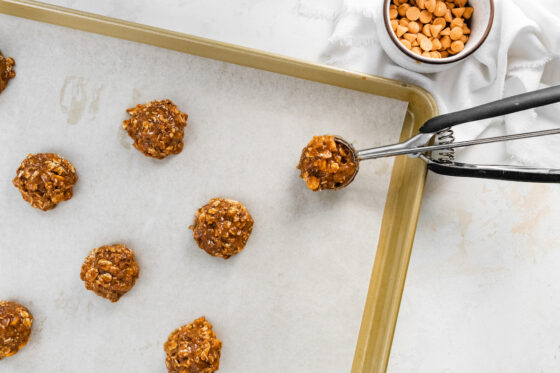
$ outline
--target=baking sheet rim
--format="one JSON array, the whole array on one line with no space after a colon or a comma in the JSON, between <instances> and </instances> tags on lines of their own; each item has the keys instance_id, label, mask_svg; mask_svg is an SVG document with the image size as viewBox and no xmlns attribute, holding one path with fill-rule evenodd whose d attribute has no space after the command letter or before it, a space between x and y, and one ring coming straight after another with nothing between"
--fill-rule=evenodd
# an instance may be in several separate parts
<instances>
[{"instance_id":1,"label":"baking sheet rim","mask_svg":"<svg viewBox=\"0 0 560 373\"><path fill-rule=\"evenodd\" d=\"M0 13L11 15L133 41L254 68L406 101L410 103L401 134L401 140L408 138L415 133L424 122L438 113L436 102L427 91L406 83L366 74L353 72L251 49L162 29L32 1L14 0L0 0ZM421 160L400 156L395 159L385 205L377 250L360 328L351 373L386 372L388 362L419 214L426 175L426 166Z\"/></svg>"}]
</instances>

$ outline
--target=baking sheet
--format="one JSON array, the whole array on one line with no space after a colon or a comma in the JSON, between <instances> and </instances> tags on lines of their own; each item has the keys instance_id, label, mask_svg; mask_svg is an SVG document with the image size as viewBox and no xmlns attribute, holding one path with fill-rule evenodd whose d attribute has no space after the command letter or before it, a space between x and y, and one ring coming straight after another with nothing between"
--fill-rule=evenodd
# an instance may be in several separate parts
<instances>
[{"instance_id":1,"label":"baking sheet","mask_svg":"<svg viewBox=\"0 0 560 373\"><path fill-rule=\"evenodd\" d=\"M4 54L15 57L17 77L0 96L1 153L0 172L0 298L17 300L29 307L35 317L34 331L28 346L18 354L0 363L5 371L165 372L163 343L172 329L205 314L224 343L220 372L338 372L350 369L373 261L392 163L391 158L364 163L352 187L337 193L311 193L299 179L295 167L302 147L313 134L337 132L361 147L397 141L407 104L403 102L115 39L0 15L0 46ZM133 148L121 126L126 108L156 98L171 98L189 117L183 153L162 161L148 159ZM216 195L243 200L256 221L254 231L244 252L228 261L210 257L195 246L188 229L197 208ZM10 183L20 162L28 152L57 152L72 161L80 177L73 199L46 213L32 209ZM140 278L131 292L115 305L85 290L79 276L81 262L93 247L120 241L135 250L141 269Z\"/></svg>"}]
</instances>

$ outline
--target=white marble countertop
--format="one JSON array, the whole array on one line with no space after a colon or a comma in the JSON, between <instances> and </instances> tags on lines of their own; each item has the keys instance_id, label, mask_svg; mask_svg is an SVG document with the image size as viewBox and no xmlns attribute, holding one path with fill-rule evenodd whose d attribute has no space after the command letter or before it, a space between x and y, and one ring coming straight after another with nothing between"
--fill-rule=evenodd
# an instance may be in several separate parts
<instances>
[{"instance_id":1,"label":"white marble countertop","mask_svg":"<svg viewBox=\"0 0 560 373\"><path fill-rule=\"evenodd\" d=\"M553 207L560 201L559 186L448 178L429 174L424 200L389 366L389 372L560 372L560 285L558 271L560 267L559 232L560 210ZM170 24L180 25L183 32L319 62L330 32L329 12L319 16L309 11L313 1L297 0L208 0L204 1L182 0L184 11L169 18ZM144 6L149 1L136 1L133 8L114 1L51 0L56 3L138 21L150 15ZM164 17L157 26L166 26ZM181 0L165 0L164 2L176 3Z\"/></svg>"}]
</instances>

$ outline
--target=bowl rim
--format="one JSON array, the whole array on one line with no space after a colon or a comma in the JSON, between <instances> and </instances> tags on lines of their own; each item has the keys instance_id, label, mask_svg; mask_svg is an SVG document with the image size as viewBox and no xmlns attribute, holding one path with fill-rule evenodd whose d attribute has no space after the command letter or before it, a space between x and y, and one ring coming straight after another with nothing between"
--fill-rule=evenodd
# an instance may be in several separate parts
<instances>
[{"instance_id":1,"label":"bowl rim","mask_svg":"<svg viewBox=\"0 0 560 373\"><path fill-rule=\"evenodd\" d=\"M471 55L473 53L482 45L487 38L492 28L494 20L495 10L494 0L488 0L490 4L490 15L487 26L481 38L470 51L462 55L456 55L439 59L423 57L414 53L405 47L398 39L390 24L389 13L387 10L392 0L384 0L382 9L385 28L391 40L395 46L408 56L419 62L435 65L442 65L460 61Z\"/></svg>"}]
</instances>

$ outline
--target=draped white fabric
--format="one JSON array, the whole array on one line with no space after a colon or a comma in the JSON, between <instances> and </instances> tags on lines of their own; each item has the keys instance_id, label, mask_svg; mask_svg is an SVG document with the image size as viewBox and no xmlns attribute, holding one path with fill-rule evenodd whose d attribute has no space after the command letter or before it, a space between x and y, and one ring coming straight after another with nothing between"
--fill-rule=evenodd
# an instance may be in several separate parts
<instances>
[{"instance_id":1,"label":"draped white fabric","mask_svg":"<svg viewBox=\"0 0 560 373\"><path fill-rule=\"evenodd\" d=\"M458 110L517 94L560 83L560 2L556 0L496 0L496 14L493 29L484 45L464 62L447 71L434 74L420 74L403 69L392 62L378 43L375 24L382 0L341 0L327 3L317 0L301 0L301 6L307 14L314 14L318 17L331 19L333 27L328 46L322 55L322 62L340 67L374 74L410 82L426 88L437 98L442 113ZM455 129L457 140L501 134L524 132L560 126L560 103L543 108L461 126ZM560 135L543 138L510 142L501 145L510 163L544 167L560 167L555 150L560 148Z\"/></svg>"}]
</instances>

